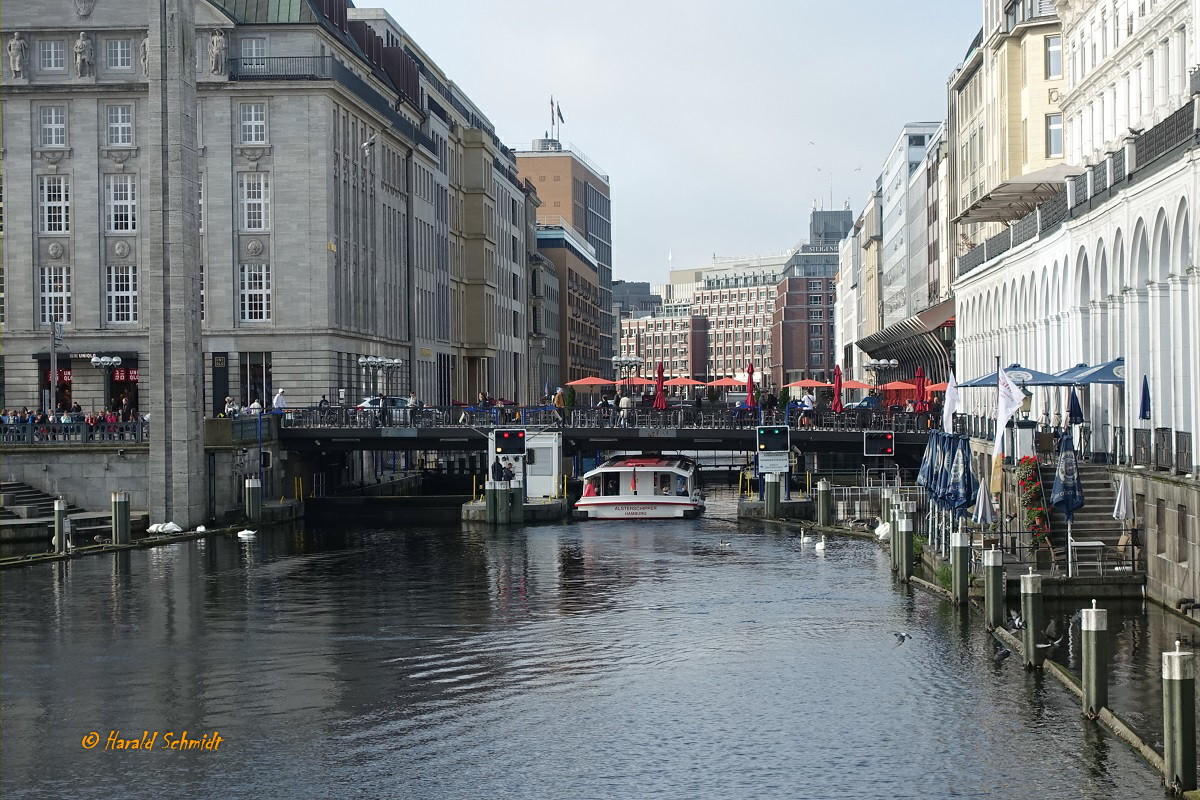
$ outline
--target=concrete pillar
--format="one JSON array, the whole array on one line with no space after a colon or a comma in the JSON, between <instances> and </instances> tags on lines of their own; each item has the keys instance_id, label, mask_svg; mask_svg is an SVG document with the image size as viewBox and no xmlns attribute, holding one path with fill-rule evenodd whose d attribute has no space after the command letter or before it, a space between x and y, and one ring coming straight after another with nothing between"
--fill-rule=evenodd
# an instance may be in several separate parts
<instances>
[{"instance_id":1,"label":"concrete pillar","mask_svg":"<svg viewBox=\"0 0 1200 800\"><path fill-rule=\"evenodd\" d=\"M1029 669L1040 668L1044 659L1044 652L1037 648L1038 637L1043 628L1043 609L1042 576L1033 573L1020 576L1021 612L1025 627L1022 634L1025 667Z\"/></svg>"},{"instance_id":2,"label":"concrete pillar","mask_svg":"<svg viewBox=\"0 0 1200 800\"><path fill-rule=\"evenodd\" d=\"M909 501L904 504L891 538L895 542L896 564L899 576L902 581L907 582L912 578L913 568L913 555L915 502Z\"/></svg>"},{"instance_id":3,"label":"concrete pillar","mask_svg":"<svg viewBox=\"0 0 1200 800\"><path fill-rule=\"evenodd\" d=\"M1107 610L1096 608L1096 601L1093 600L1092 608L1082 610L1081 626L1082 632L1082 666L1083 700L1084 712L1091 717L1096 716L1102 708L1107 707L1108 699L1108 679L1109 657L1107 639Z\"/></svg>"},{"instance_id":4,"label":"concrete pillar","mask_svg":"<svg viewBox=\"0 0 1200 800\"><path fill-rule=\"evenodd\" d=\"M832 489L828 480L823 478L818 481L817 492L817 507L818 525L823 526L831 526L833 517L832 496Z\"/></svg>"},{"instance_id":5,"label":"concrete pillar","mask_svg":"<svg viewBox=\"0 0 1200 800\"><path fill-rule=\"evenodd\" d=\"M261 481L257 478L246 478L244 486L244 499L246 515L250 522L259 522L262 518L262 492Z\"/></svg>"},{"instance_id":6,"label":"concrete pillar","mask_svg":"<svg viewBox=\"0 0 1200 800\"><path fill-rule=\"evenodd\" d=\"M892 496L893 492L891 488L886 487L881 490L880 509L880 516L881 522L888 523L892 523L891 504Z\"/></svg>"},{"instance_id":7,"label":"concrete pillar","mask_svg":"<svg viewBox=\"0 0 1200 800\"><path fill-rule=\"evenodd\" d=\"M522 484L517 481L511 481L508 494L509 508L509 520L510 524L523 525L524 521L524 489Z\"/></svg>"},{"instance_id":8,"label":"concrete pillar","mask_svg":"<svg viewBox=\"0 0 1200 800\"><path fill-rule=\"evenodd\" d=\"M506 525L510 523L512 507L510 481L487 481L485 485L485 491L487 506L487 522L499 525Z\"/></svg>"},{"instance_id":9,"label":"concrete pillar","mask_svg":"<svg viewBox=\"0 0 1200 800\"><path fill-rule=\"evenodd\" d=\"M1195 661L1193 653L1181 651L1178 640L1175 650L1163 653L1162 660L1163 689L1164 749L1164 779L1168 790L1177 793L1195 790L1197 786L1196 699L1195 694Z\"/></svg>"},{"instance_id":10,"label":"concrete pillar","mask_svg":"<svg viewBox=\"0 0 1200 800\"><path fill-rule=\"evenodd\" d=\"M994 548L983 553L983 563L985 583L985 619L987 629L992 630L1001 627L1004 621L1005 597L1005 579L1003 567L1003 552Z\"/></svg>"},{"instance_id":11,"label":"concrete pillar","mask_svg":"<svg viewBox=\"0 0 1200 800\"><path fill-rule=\"evenodd\" d=\"M130 540L130 527L129 496L128 492L122 491L113 491L111 495L111 538L113 544L128 544Z\"/></svg>"},{"instance_id":12,"label":"concrete pillar","mask_svg":"<svg viewBox=\"0 0 1200 800\"><path fill-rule=\"evenodd\" d=\"M764 517L768 519L777 519L780 515L780 495L779 476L774 473L767 473L763 475L765 480L764 503Z\"/></svg>"},{"instance_id":13,"label":"concrete pillar","mask_svg":"<svg viewBox=\"0 0 1200 800\"><path fill-rule=\"evenodd\" d=\"M53 542L54 552L58 554L65 554L68 549L68 538L69 534L67 514L67 504L61 497L54 501L53 511L54 529Z\"/></svg>"},{"instance_id":14,"label":"concrete pillar","mask_svg":"<svg viewBox=\"0 0 1200 800\"><path fill-rule=\"evenodd\" d=\"M952 591L955 604L964 606L968 601L968 574L970 542L970 534L961 529L951 534L951 551Z\"/></svg>"},{"instance_id":15,"label":"concrete pillar","mask_svg":"<svg viewBox=\"0 0 1200 800\"><path fill-rule=\"evenodd\" d=\"M199 313L200 243L197 222L198 179L195 0L159 0L149 15L147 58L148 93L139 158L145 191L139 196L139 217L145 224L143 252L149 255L140 271L142 318L148 326L147 357L142 370L141 403L153 421L150 437L149 504L152 519L174 521L186 530L202 521L206 512L202 396L204 369ZM261 397L261 403L269 408L271 397Z\"/></svg>"}]
</instances>

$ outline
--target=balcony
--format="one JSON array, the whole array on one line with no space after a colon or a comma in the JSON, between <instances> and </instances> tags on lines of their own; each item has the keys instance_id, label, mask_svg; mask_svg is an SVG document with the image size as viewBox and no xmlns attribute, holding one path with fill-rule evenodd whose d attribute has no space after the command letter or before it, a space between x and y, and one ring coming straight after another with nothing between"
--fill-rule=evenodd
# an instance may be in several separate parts
<instances>
[{"instance_id":1,"label":"balcony","mask_svg":"<svg viewBox=\"0 0 1200 800\"><path fill-rule=\"evenodd\" d=\"M436 154L436 148L433 139L395 109L395 101L376 90L365 80L332 56L279 56L255 58L230 58L227 62L230 81L280 80L335 81L388 121L400 135Z\"/></svg>"}]
</instances>

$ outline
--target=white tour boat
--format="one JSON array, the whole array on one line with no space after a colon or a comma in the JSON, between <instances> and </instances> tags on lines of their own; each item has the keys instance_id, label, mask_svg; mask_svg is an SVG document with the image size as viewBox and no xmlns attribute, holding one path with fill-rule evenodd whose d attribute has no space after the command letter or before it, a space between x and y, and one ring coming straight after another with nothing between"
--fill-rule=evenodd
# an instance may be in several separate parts
<instances>
[{"instance_id":1,"label":"white tour boat","mask_svg":"<svg viewBox=\"0 0 1200 800\"><path fill-rule=\"evenodd\" d=\"M696 517L704 511L703 496L697 482L697 466L693 460L682 456L653 455L615 456L584 475L584 491L575 506L576 516L597 519L634 519Z\"/></svg>"}]
</instances>

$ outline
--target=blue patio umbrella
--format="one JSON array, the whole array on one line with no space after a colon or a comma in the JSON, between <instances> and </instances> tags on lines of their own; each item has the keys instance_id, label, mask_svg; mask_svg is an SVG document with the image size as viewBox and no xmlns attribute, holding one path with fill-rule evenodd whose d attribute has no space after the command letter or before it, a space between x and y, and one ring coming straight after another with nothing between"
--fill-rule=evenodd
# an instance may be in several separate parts
<instances>
[{"instance_id":1,"label":"blue patio umbrella","mask_svg":"<svg viewBox=\"0 0 1200 800\"><path fill-rule=\"evenodd\" d=\"M1084 369L1073 368L1058 375L1076 385L1103 384L1122 385L1125 381L1125 364L1123 356L1111 361Z\"/></svg>"},{"instance_id":2,"label":"blue patio umbrella","mask_svg":"<svg viewBox=\"0 0 1200 800\"><path fill-rule=\"evenodd\" d=\"M932 464L936 438L940 433L936 431L932 431L927 442L927 446L924 452L918 475L916 479L917 484L928 489L931 484Z\"/></svg>"},{"instance_id":3,"label":"blue patio umbrella","mask_svg":"<svg viewBox=\"0 0 1200 800\"><path fill-rule=\"evenodd\" d=\"M1084 420L1083 411L1079 400L1074 388L1072 387L1069 394L1068 413L1068 422L1072 425L1083 424Z\"/></svg>"},{"instance_id":4,"label":"blue patio umbrella","mask_svg":"<svg viewBox=\"0 0 1200 800\"><path fill-rule=\"evenodd\" d=\"M1010 379L1019 386L1051 386L1064 385L1069 382L1055 375L1027 368L1015 363L1004 368ZM998 371L961 384L960 387L996 387L998 383Z\"/></svg>"},{"instance_id":5,"label":"blue patio umbrella","mask_svg":"<svg viewBox=\"0 0 1200 800\"><path fill-rule=\"evenodd\" d=\"M986 486L980 484L977 489L975 501L975 509L971 519L976 523L983 526L990 526L995 524L998 520L998 516L992 501L991 493Z\"/></svg>"},{"instance_id":6,"label":"blue patio umbrella","mask_svg":"<svg viewBox=\"0 0 1200 800\"><path fill-rule=\"evenodd\" d=\"M1077 375L1084 373L1094 368L1082 362L1074 366L1056 373L1055 376L1065 381L1073 381Z\"/></svg>"},{"instance_id":7,"label":"blue patio umbrella","mask_svg":"<svg viewBox=\"0 0 1200 800\"><path fill-rule=\"evenodd\" d=\"M960 516L965 516L969 507L974 503L979 485L971 469L971 461L970 446L968 438L964 436L958 436L955 445L951 470L949 497L949 505Z\"/></svg>"},{"instance_id":8,"label":"blue patio umbrella","mask_svg":"<svg viewBox=\"0 0 1200 800\"><path fill-rule=\"evenodd\" d=\"M1078 471L1078 458L1069 430L1060 439L1057 464L1050 499L1050 505L1060 510L1067 519L1068 556L1068 576L1073 575L1073 547L1072 524L1074 511L1084 506L1084 494Z\"/></svg>"},{"instance_id":9,"label":"blue patio umbrella","mask_svg":"<svg viewBox=\"0 0 1200 800\"><path fill-rule=\"evenodd\" d=\"M1147 420L1151 419L1151 408L1150 391L1148 381L1148 376L1144 375L1142 384L1140 406L1139 415L1139 419Z\"/></svg>"}]
</instances>

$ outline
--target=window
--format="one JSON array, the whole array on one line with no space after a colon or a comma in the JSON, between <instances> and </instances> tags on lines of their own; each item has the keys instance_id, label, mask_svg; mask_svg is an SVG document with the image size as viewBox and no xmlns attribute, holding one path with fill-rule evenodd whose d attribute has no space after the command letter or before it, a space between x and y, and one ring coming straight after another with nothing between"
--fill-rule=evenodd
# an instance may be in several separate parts
<instances>
[{"instance_id":1,"label":"window","mask_svg":"<svg viewBox=\"0 0 1200 800\"><path fill-rule=\"evenodd\" d=\"M268 230L270 222L269 175L264 172L244 172L239 174L238 180L241 215L241 230L247 231Z\"/></svg>"},{"instance_id":2,"label":"window","mask_svg":"<svg viewBox=\"0 0 1200 800\"><path fill-rule=\"evenodd\" d=\"M810 324L809 331L810 336L822 336L824 331L823 330L823 324Z\"/></svg>"},{"instance_id":3,"label":"window","mask_svg":"<svg viewBox=\"0 0 1200 800\"><path fill-rule=\"evenodd\" d=\"M1062 113L1046 115L1046 158L1061 158L1063 155L1063 132Z\"/></svg>"},{"instance_id":4,"label":"window","mask_svg":"<svg viewBox=\"0 0 1200 800\"><path fill-rule=\"evenodd\" d=\"M40 324L50 324L54 322L71 323L71 268L67 266L48 266L39 268L40 300Z\"/></svg>"},{"instance_id":5,"label":"window","mask_svg":"<svg viewBox=\"0 0 1200 800\"><path fill-rule=\"evenodd\" d=\"M45 175L38 178L39 196L39 232L47 234L70 232L70 181L67 175Z\"/></svg>"},{"instance_id":6,"label":"window","mask_svg":"<svg viewBox=\"0 0 1200 800\"><path fill-rule=\"evenodd\" d=\"M200 264L200 319L203 323L205 319L205 285L206 281L204 264Z\"/></svg>"},{"instance_id":7,"label":"window","mask_svg":"<svg viewBox=\"0 0 1200 800\"><path fill-rule=\"evenodd\" d=\"M265 144L267 140L266 103L242 103L240 107L241 144Z\"/></svg>"},{"instance_id":8,"label":"window","mask_svg":"<svg viewBox=\"0 0 1200 800\"><path fill-rule=\"evenodd\" d=\"M118 265L106 267L107 282L106 301L107 323L135 323L138 319L138 304L137 267L133 265Z\"/></svg>"},{"instance_id":9,"label":"window","mask_svg":"<svg viewBox=\"0 0 1200 800\"><path fill-rule=\"evenodd\" d=\"M808 301L809 306L818 306L823 304L823 296L818 294L814 294L809 296Z\"/></svg>"},{"instance_id":10,"label":"window","mask_svg":"<svg viewBox=\"0 0 1200 800\"><path fill-rule=\"evenodd\" d=\"M198 184L198 199L197 222L197 228L200 233L204 233L204 190L203 175L201 175Z\"/></svg>"},{"instance_id":11,"label":"window","mask_svg":"<svg viewBox=\"0 0 1200 800\"><path fill-rule=\"evenodd\" d=\"M240 307L239 319L243 322L271 321L271 273L269 264L242 264L240 268L240 289L239 293Z\"/></svg>"},{"instance_id":12,"label":"window","mask_svg":"<svg viewBox=\"0 0 1200 800\"><path fill-rule=\"evenodd\" d=\"M819 292L822 288L821 281L809 281L808 286L808 290L811 292Z\"/></svg>"},{"instance_id":13,"label":"window","mask_svg":"<svg viewBox=\"0 0 1200 800\"><path fill-rule=\"evenodd\" d=\"M824 353L817 353L813 352L815 353L810 353L810 366L819 366L823 365L824 361Z\"/></svg>"},{"instance_id":14,"label":"window","mask_svg":"<svg viewBox=\"0 0 1200 800\"><path fill-rule=\"evenodd\" d=\"M266 67L265 57L267 56L267 39L263 37L248 37L241 39L240 49L242 61L241 69L245 71L265 71Z\"/></svg>"},{"instance_id":15,"label":"window","mask_svg":"<svg viewBox=\"0 0 1200 800\"><path fill-rule=\"evenodd\" d=\"M106 63L110 69L132 69L132 40L128 39L107 40L106 47Z\"/></svg>"},{"instance_id":16,"label":"window","mask_svg":"<svg viewBox=\"0 0 1200 800\"><path fill-rule=\"evenodd\" d=\"M40 110L40 141L42 147L64 147L66 143L66 106L42 106Z\"/></svg>"},{"instance_id":17,"label":"window","mask_svg":"<svg viewBox=\"0 0 1200 800\"><path fill-rule=\"evenodd\" d=\"M810 352L824 352L825 348L823 339L810 339L809 342L810 346L809 348Z\"/></svg>"},{"instance_id":18,"label":"window","mask_svg":"<svg viewBox=\"0 0 1200 800\"><path fill-rule=\"evenodd\" d=\"M44 71L65 71L65 43L61 40L50 40L38 42L39 68Z\"/></svg>"},{"instance_id":19,"label":"window","mask_svg":"<svg viewBox=\"0 0 1200 800\"><path fill-rule=\"evenodd\" d=\"M823 309L813 309L809 311L809 320L823 320Z\"/></svg>"},{"instance_id":20,"label":"window","mask_svg":"<svg viewBox=\"0 0 1200 800\"><path fill-rule=\"evenodd\" d=\"M1045 36L1045 79L1050 80L1062 79L1062 40L1061 35Z\"/></svg>"},{"instance_id":21,"label":"window","mask_svg":"<svg viewBox=\"0 0 1200 800\"><path fill-rule=\"evenodd\" d=\"M105 192L107 231L111 233L131 233L137 231L136 208L136 176L127 174L111 174L105 176Z\"/></svg>"},{"instance_id":22,"label":"window","mask_svg":"<svg viewBox=\"0 0 1200 800\"><path fill-rule=\"evenodd\" d=\"M107 146L131 146L133 142L133 126L132 122L133 108L132 104L108 105L106 109L107 123Z\"/></svg>"}]
</instances>

